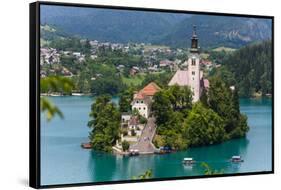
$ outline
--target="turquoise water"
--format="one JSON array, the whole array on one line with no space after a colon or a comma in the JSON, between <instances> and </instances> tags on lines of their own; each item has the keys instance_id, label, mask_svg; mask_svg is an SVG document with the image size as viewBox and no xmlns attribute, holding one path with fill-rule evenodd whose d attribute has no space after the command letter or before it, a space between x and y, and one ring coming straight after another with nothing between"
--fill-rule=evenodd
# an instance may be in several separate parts
<instances>
[{"instance_id":1,"label":"turquoise water","mask_svg":"<svg viewBox=\"0 0 281 190\"><path fill-rule=\"evenodd\" d=\"M196 148L192 148L188 150L166 155L147 155L135 157L125 157L82 149L80 146L81 142L87 142L89 131L87 124L92 98L88 97L51 97L52 101L61 109L65 117L63 120L56 118L50 122L46 122L45 118L41 115L41 184L46 185L97 182L119 180L130 180L132 176L136 176L151 168L153 172L153 178L158 178L188 176L203 175L204 171L200 164L196 164L192 167L184 167L181 162L184 157L192 157L199 162L203 161L207 163L214 169L228 173L236 173L266 171L271 171L272 166L271 147L272 138L271 134L272 126L272 114L271 99L262 99L258 100L248 99L241 99L240 102L241 111L247 115L250 128L246 138L232 140L218 145ZM241 155L245 161L240 164L232 164L227 160L233 155ZM117 97L112 100L118 102Z\"/></svg>"}]
</instances>

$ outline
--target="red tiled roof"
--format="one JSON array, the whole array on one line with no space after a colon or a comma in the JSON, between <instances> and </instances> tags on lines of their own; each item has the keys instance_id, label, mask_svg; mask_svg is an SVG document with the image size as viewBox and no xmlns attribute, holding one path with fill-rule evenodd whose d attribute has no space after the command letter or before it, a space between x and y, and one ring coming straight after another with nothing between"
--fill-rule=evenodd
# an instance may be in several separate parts
<instances>
[{"instance_id":1,"label":"red tiled roof","mask_svg":"<svg viewBox=\"0 0 281 190\"><path fill-rule=\"evenodd\" d=\"M160 91L160 87L156 84L153 82L150 83L141 90L140 92L144 95L148 96L152 96L159 91Z\"/></svg>"},{"instance_id":2,"label":"red tiled roof","mask_svg":"<svg viewBox=\"0 0 281 190\"><path fill-rule=\"evenodd\" d=\"M144 99L145 98L145 94L141 93L143 92L139 92L134 95L134 99Z\"/></svg>"}]
</instances>

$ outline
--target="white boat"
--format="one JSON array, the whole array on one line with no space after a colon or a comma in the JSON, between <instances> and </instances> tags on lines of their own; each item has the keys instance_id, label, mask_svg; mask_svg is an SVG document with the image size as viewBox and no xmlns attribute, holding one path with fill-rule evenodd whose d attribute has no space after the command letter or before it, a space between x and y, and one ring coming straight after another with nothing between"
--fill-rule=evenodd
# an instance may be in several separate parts
<instances>
[{"instance_id":1,"label":"white boat","mask_svg":"<svg viewBox=\"0 0 281 190\"><path fill-rule=\"evenodd\" d=\"M72 93L72 96L83 96L83 93Z\"/></svg>"},{"instance_id":2,"label":"white boat","mask_svg":"<svg viewBox=\"0 0 281 190\"><path fill-rule=\"evenodd\" d=\"M241 156L235 155L236 156L232 156L231 161L232 162L236 163L241 162L243 162L243 158L242 160Z\"/></svg>"},{"instance_id":3,"label":"white boat","mask_svg":"<svg viewBox=\"0 0 281 190\"><path fill-rule=\"evenodd\" d=\"M182 162L184 163L182 164L186 164L190 165L195 163L195 159L194 161L193 158L189 158L191 157L187 158L184 158Z\"/></svg>"}]
</instances>

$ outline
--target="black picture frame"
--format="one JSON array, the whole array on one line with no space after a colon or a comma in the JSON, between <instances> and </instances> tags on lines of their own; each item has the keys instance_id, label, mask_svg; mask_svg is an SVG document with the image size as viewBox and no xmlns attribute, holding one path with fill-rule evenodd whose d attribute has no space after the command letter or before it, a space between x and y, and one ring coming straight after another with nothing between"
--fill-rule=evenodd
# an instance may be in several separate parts
<instances>
[{"instance_id":1,"label":"black picture frame","mask_svg":"<svg viewBox=\"0 0 281 190\"><path fill-rule=\"evenodd\" d=\"M66 3L38 1L39 2L29 3L29 33L30 45L29 47L30 55L29 93L29 170L29 185L34 188L49 188L64 187L83 186L94 185L117 184L126 183L147 182L156 181L179 180L203 178L225 177L266 174L274 174L274 99L274 16L240 14L196 11L178 10L159 9L153 8L130 7L120 6L99 5ZM272 77L272 149L272 171L250 172L242 173L224 174L212 175L208 176L204 175L200 176L187 176L179 177L159 178L136 180L129 180L113 181L99 182L83 183L67 184L45 185L41 185L40 176L40 100L40 5L54 5L58 6L102 8L109 9L144 11L158 12L179 13L207 15L226 16L243 17L258 18L272 19L272 70L273 68Z\"/></svg>"}]
</instances>

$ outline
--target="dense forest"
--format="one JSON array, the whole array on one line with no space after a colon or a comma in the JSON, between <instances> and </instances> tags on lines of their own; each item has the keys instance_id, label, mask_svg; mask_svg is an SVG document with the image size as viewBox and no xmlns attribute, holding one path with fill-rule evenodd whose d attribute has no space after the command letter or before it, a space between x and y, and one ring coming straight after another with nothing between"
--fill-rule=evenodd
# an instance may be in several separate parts
<instances>
[{"instance_id":1,"label":"dense forest","mask_svg":"<svg viewBox=\"0 0 281 190\"><path fill-rule=\"evenodd\" d=\"M246 46L226 56L222 62L223 66L215 70L213 73L221 78L230 85L235 85L239 90L239 95L242 97L260 96L264 96L268 94L272 94L272 41L263 41L265 42L257 43L252 45Z\"/></svg>"}]
</instances>

